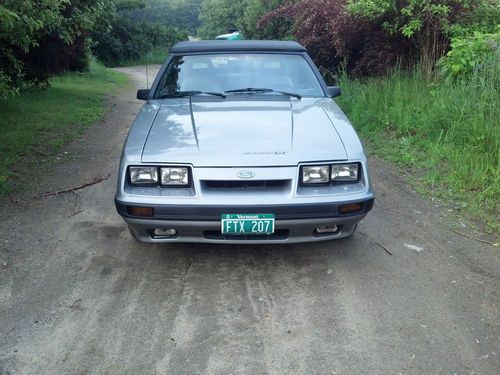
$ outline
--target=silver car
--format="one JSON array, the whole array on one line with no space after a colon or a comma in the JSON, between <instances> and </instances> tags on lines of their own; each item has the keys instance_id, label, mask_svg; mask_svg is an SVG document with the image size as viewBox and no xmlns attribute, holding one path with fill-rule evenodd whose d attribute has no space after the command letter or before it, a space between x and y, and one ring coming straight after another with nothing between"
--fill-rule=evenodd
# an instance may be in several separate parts
<instances>
[{"instance_id":1,"label":"silver car","mask_svg":"<svg viewBox=\"0 0 500 375\"><path fill-rule=\"evenodd\" d=\"M304 47L295 42L285 41L201 41L177 43L172 49L150 89L138 90L137 97L146 101L130 131L122 152L115 203L117 210L127 223L134 238L146 242L279 243L318 241L342 238L352 235L358 223L372 208L374 200L365 154L355 131L342 111L331 98L340 95L339 87L328 87Z\"/></svg>"}]
</instances>

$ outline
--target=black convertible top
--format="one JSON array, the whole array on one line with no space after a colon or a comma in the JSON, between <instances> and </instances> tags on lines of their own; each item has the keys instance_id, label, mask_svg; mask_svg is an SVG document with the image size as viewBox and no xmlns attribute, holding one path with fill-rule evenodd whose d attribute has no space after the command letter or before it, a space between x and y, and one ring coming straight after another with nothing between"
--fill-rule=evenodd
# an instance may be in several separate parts
<instances>
[{"instance_id":1,"label":"black convertible top","mask_svg":"<svg viewBox=\"0 0 500 375\"><path fill-rule=\"evenodd\" d=\"M172 47L170 51L172 53L186 53L209 52L220 52L243 51L261 51L294 52L304 52L307 50L298 43L293 41L280 41L258 40L207 40L203 41L193 41L179 42Z\"/></svg>"}]
</instances>

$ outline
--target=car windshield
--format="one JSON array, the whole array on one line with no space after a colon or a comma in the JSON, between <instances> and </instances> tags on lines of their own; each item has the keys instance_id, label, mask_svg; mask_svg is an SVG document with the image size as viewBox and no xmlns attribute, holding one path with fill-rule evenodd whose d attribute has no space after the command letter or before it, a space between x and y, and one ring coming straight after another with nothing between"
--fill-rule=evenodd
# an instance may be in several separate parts
<instances>
[{"instance_id":1,"label":"car windshield","mask_svg":"<svg viewBox=\"0 0 500 375\"><path fill-rule=\"evenodd\" d=\"M324 93L316 76L307 61L300 55L278 54L260 54L230 54L196 55L175 56L170 63L162 77L156 92L156 97L165 97L177 92L187 92L194 91L223 93L229 91L228 95L241 95L245 88L252 88L254 94L260 93L255 88L267 89L266 94L272 90L292 93L307 97L323 97ZM231 90L240 92L230 92Z\"/></svg>"}]
</instances>

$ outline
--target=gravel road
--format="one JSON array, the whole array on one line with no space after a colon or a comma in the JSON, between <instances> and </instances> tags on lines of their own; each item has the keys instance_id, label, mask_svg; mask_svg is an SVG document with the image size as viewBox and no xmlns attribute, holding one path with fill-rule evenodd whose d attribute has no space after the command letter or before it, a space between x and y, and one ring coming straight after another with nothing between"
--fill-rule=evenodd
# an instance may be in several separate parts
<instances>
[{"instance_id":1,"label":"gravel road","mask_svg":"<svg viewBox=\"0 0 500 375\"><path fill-rule=\"evenodd\" d=\"M133 77L135 86L109 99L109 117L91 128L56 158L43 178L27 190L0 205L0 374L396 374L500 374L500 331L499 296L500 256L498 248L463 237L450 230L451 212L416 193L388 164L372 156L371 162L376 198L375 206L352 239L312 244L251 246L245 245L155 245L134 243L113 205L117 167L123 142L140 105L134 94L144 78L143 67L119 69ZM76 192L34 200L34 195L73 187L110 174L109 179Z\"/></svg>"}]
</instances>

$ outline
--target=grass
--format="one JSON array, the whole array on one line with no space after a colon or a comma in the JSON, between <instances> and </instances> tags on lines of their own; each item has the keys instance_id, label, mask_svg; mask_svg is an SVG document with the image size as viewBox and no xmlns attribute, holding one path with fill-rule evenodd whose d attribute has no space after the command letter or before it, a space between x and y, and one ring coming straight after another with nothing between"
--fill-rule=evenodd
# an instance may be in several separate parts
<instances>
[{"instance_id":1,"label":"grass","mask_svg":"<svg viewBox=\"0 0 500 375\"><path fill-rule=\"evenodd\" d=\"M373 78L365 81L353 80L344 75L340 78L343 94L338 102L364 139L368 140L372 151L392 161L410 172L411 179L418 189L447 202L459 211L466 212L486 223L489 231L498 233L500 217L500 64L491 61L474 74L469 80L455 83L427 82L417 71L408 73L398 71L384 78Z\"/></svg>"},{"instance_id":2,"label":"grass","mask_svg":"<svg viewBox=\"0 0 500 375\"><path fill-rule=\"evenodd\" d=\"M19 186L18 182L23 180L26 170L32 169L40 158L46 158L57 153L65 144L73 139L86 128L103 118L105 114L104 98L111 93L126 86L128 81L125 75L110 70L92 61L89 72L83 73L72 73L52 78L48 90L33 88L22 92L19 96L9 98L0 102L0 196L11 192Z\"/></svg>"}]
</instances>

